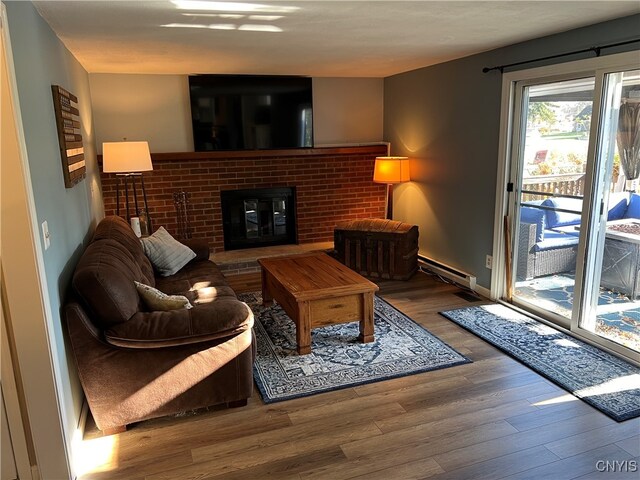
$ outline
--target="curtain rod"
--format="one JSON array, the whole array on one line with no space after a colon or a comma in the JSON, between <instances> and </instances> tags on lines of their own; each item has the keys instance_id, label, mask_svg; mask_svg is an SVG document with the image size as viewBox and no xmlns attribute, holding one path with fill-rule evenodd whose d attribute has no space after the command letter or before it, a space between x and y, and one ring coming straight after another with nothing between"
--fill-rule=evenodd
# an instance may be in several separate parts
<instances>
[{"instance_id":1,"label":"curtain rod","mask_svg":"<svg viewBox=\"0 0 640 480\"><path fill-rule=\"evenodd\" d=\"M597 46L584 49L549 56L518 62L497 66L489 67L485 67L482 69L483 73L487 73L493 70L499 70L502 74L505 68L527 64L540 61L558 58L582 53L593 52L595 53L596 57L599 57L602 49L611 48L630 44L640 42L640 38L631 40L602 46Z\"/></svg>"}]
</instances>

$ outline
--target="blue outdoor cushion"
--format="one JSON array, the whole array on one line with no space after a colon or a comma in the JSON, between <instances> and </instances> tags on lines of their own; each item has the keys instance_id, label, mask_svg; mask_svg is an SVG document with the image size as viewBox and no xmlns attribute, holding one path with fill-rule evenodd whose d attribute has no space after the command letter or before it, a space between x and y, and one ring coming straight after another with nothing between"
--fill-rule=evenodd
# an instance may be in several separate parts
<instances>
[{"instance_id":1,"label":"blue outdoor cushion","mask_svg":"<svg viewBox=\"0 0 640 480\"><path fill-rule=\"evenodd\" d=\"M566 233L557 232L546 230L544 236L544 241L536 243L533 248L535 252L577 246L579 240L578 236L565 234Z\"/></svg>"},{"instance_id":2,"label":"blue outdoor cushion","mask_svg":"<svg viewBox=\"0 0 640 480\"><path fill-rule=\"evenodd\" d=\"M545 211L541 209L530 207L522 206L520 212L520 221L523 223L536 224L536 242L540 242L544 240L545 220Z\"/></svg>"},{"instance_id":3,"label":"blue outdoor cushion","mask_svg":"<svg viewBox=\"0 0 640 480\"><path fill-rule=\"evenodd\" d=\"M635 193L631 195L628 207L625 213L623 218L631 218L640 219L640 195Z\"/></svg>"},{"instance_id":4,"label":"blue outdoor cushion","mask_svg":"<svg viewBox=\"0 0 640 480\"><path fill-rule=\"evenodd\" d=\"M577 212L576 214L546 210L546 220L547 228L553 228L571 225L576 225L580 223L581 217ZM573 210L580 213L582 209L582 199L564 198L547 198L542 204L542 206L569 210Z\"/></svg>"},{"instance_id":5,"label":"blue outdoor cushion","mask_svg":"<svg viewBox=\"0 0 640 480\"><path fill-rule=\"evenodd\" d=\"M626 192L619 192L610 194L608 202L609 207L608 211L607 220L609 221L622 219L627 211L628 197Z\"/></svg>"}]
</instances>

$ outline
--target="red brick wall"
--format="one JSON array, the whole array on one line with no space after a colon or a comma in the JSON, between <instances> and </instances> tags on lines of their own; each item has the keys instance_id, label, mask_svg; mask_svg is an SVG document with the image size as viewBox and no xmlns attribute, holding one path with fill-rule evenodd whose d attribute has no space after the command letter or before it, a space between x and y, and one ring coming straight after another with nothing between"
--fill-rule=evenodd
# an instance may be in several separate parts
<instances>
[{"instance_id":1,"label":"red brick wall","mask_svg":"<svg viewBox=\"0 0 640 480\"><path fill-rule=\"evenodd\" d=\"M149 209L154 229L162 225L174 236L178 233L177 217L173 201L173 193L183 190L190 194L189 216L194 238L205 238L214 252L224 251L220 196L222 190L293 186L297 187L297 226L299 244L333 240L333 229L336 221L363 218L384 218L386 185L372 183L375 156L386 155L386 146L369 146L287 151L185 153L152 155L154 170L144 174ZM116 175L103 173L101 177L105 211L106 215L114 215L116 208ZM121 214L125 211L121 199ZM139 206L143 202L139 196Z\"/></svg>"}]
</instances>

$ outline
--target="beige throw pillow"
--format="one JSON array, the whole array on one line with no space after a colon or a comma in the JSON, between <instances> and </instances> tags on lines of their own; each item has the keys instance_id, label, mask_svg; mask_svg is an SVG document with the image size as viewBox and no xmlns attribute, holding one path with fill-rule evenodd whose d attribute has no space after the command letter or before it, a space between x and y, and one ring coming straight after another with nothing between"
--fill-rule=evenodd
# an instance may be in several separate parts
<instances>
[{"instance_id":1,"label":"beige throw pillow","mask_svg":"<svg viewBox=\"0 0 640 480\"><path fill-rule=\"evenodd\" d=\"M193 308L188 299L182 295L168 295L153 287L134 281L137 290L140 296L148 308L153 311L165 311L181 309L189 309Z\"/></svg>"},{"instance_id":2,"label":"beige throw pillow","mask_svg":"<svg viewBox=\"0 0 640 480\"><path fill-rule=\"evenodd\" d=\"M161 227L150 236L141 239L145 253L157 271L163 276L170 276L177 272L197 255L188 247L174 239L163 227Z\"/></svg>"}]
</instances>

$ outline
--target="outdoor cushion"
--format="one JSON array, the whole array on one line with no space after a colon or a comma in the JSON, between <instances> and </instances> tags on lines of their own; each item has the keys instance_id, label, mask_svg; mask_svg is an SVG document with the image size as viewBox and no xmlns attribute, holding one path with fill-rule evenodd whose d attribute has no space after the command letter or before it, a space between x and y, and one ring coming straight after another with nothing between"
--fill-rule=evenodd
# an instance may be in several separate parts
<instances>
[{"instance_id":1,"label":"outdoor cushion","mask_svg":"<svg viewBox=\"0 0 640 480\"><path fill-rule=\"evenodd\" d=\"M545 212L544 210L533 207L522 206L520 212L520 221L523 223L536 224L536 242L540 242L544 240L545 220Z\"/></svg>"},{"instance_id":2,"label":"outdoor cushion","mask_svg":"<svg viewBox=\"0 0 640 480\"><path fill-rule=\"evenodd\" d=\"M578 214L569 213L550 210L546 210L546 217L547 228L553 228L571 225L576 225L580 223L581 216ZM582 199L564 198L558 197L560 198L548 198L541 204L543 206L580 212L582 208Z\"/></svg>"},{"instance_id":3,"label":"outdoor cushion","mask_svg":"<svg viewBox=\"0 0 640 480\"><path fill-rule=\"evenodd\" d=\"M564 233L546 230L544 234L544 241L536 243L533 248L535 252L576 246L578 245L579 236L569 235Z\"/></svg>"},{"instance_id":4,"label":"outdoor cushion","mask_svg":"<svg viewBox=\"0 0 640 480\"><path fill-rule=\"evenodd\" d=\"M640 219L640 195L635 193L631 195L628 207L625 213L623 218L633 218Z\"/></svg>"},{"instance_id":5,"label":"outdoor cushion","mask_svg":"<svg viewBox=\"0 0 640 480\"><path fill-rule=\"evenodd\" d=\"M625 192L618 192L610 194L608 202L609 207L608 211L607 220L609 221L622 219L627 211L627 200L628 194Z\"/></svg>"}]
</instances>

